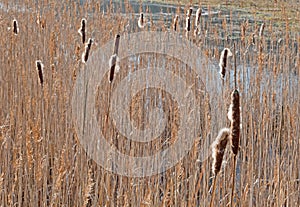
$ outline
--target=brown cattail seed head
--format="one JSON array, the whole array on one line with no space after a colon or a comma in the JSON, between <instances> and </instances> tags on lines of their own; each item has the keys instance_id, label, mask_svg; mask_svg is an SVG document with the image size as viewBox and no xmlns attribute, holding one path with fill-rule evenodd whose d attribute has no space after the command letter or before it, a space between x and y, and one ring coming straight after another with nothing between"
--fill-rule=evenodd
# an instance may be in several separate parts
<instances>
[{"instance_id":1,"label":"brown cattail seed head","mask_svg":"<svg viewBox=\"0 0 300 207\"><path fill-rule=\"evenodd\" d=\"M186 28L185 28L187 32L189 32L191 28L190 23L190 18L188 15L186 18Z\"/></svg>"},{"instance_id":2,"label":"brown cattail seed head","mask_svg":"<svg viewBox=\"0 0 300 207\"><path fill-rule=\"evenodd\" d=\"M79 30L78 31L79 35L80 34L82 38L82 42L84 45L86 38L86 20L84 17L81 21L81 26Z\"/></svg>"},{"instance_id":3,"label":"brown cattail seed head","mask_svg":"<svg viewBox=\"0 0 300 207\"><path fill-rule=\"evenodd\" d=\"M213 159L212 170L213 174L216 175L218 174L221 168L222 164L222 162L226 147L228 142L228 138L230 133L230 129L226 128L222 128L224 129L221 129L217 137L213 143L212 146L212 155Z\"/></svg>"},{"instance_id":4,"label":"brown cattail seed head","mask_svg":"<svg viewBox=\"0 0 300 207\"><path fill-rule=\"evenodd\" d=\"M200 21L202 10L201 8L198 8L196 14L195 26L198 27L200 23Z\"/></svg>"},{"instance_id":5,"label":"brown cattail seed head","mask_svg":"<svg viewBox=\"0 0 300 207\"><path fill-rule=\"evenodd\" d=\"M232 151L235 156L237 155L239 147L240 133L240 107L239 98L239 94L238 90L234 90L231 95L231 106L232 112L231 130L230 137L231 139Z\"/></svg>"},{"instance_id":6,"label":"brown cattail seed head","mask_svg":"<svg viewBox=\"0 0 300 207\"><path fill-rule=\"evenodd\" d=\"M13 32L16 36L19 32L19 29L17 20L15 18L13 21L13 26L12 24L13 30Z\"/></svg>"},{"instance_id":7,"label":"brown cattail seed head","mask_svg":"<svg viewBox=\"0 0 300 207\"><path fill-rule=\"evenodd\" d=\"M221 53L219 65L220 69L219 73L220 73L222 79L226 78L225 77L227 64L227 57L232 56L232 54L230 50L231 49L225 48L224 49Z\"/></svg>"},{"instance_id":8,"label":"brown cattail seed head","mask_svg":"<svg viewBox=\"0 0 300 207\"><path fill-rule=\"evenodd\" d=\"M190 17L191 17L193 9L191 6L187 11L187 16Z\"/></svg>"},{"instance_id":9,"label":"brown cattail seed head","mask_svg":"<svg viewBox=\"0 0 300 207\"><path fill-rule=\"evenodd\" d=\"M113 55L111 57L109 61L110 73L109 81L111 82L113 81L115 69L116 69L118 73L119 67L119 63L118 65L119 61L118 54L119 44L120 36L118 33L115 38L115 43Z\"/></svg>"},{"instance_id":10,"label":"brown cattail seed head","mask_svg":"<svg viewBox=\"0 0 300 207\"><path fill-rule=\"evenodd\" d=\"M89 51L90 53L91 46L93 42L93 41L90 37L88 41L88 42L85 47L85 51L82 56L82 62L85 63L87 62L89 55Z\"/></svg>"},{"instance_id":11,"label":"brown cattail seed head","mask_svg":"<svg viewBox=\"0 0 300 207\"><path fill-rule=\"evenodd\" d=\"M141 11L140 16L138 22L139 29L140 28L144 28L145 24L144 23L144 15Z\"/></svg>"},{"instance_id":12,"label":"brown cattail seed head","mask_svg":"<svg viewBox=\"0 0 300 207\"><path fill-rule=\"evenodd\" d=\"M177 14L174 19L173 26L174 31L177 31L177 27L178 21L179 16Z\"/></svg>"},{"instance_id":13,"label":"brown cattail seed head","mask_svg":"<svg viewBox=\"0 0 300 207\"><path fill-rule=\"evenodd\" d=\"M260 28L259 35L260 39L263 35L264 30L265 26L265 25L263 22Z\"/></svg>"},{"instance_id":14,"label":"brown cattail seed head","mask_svg":"<svg viewBox=\"0 0 300 207\"><path fill-rule=\"evenodd\" d=\"M44 79L43 75L44 71L43 73L44 67L44 66L40 60L37 60L36 63L36 68L39 78L41 86L43 86Z\"/></svg>"}]
</instances>

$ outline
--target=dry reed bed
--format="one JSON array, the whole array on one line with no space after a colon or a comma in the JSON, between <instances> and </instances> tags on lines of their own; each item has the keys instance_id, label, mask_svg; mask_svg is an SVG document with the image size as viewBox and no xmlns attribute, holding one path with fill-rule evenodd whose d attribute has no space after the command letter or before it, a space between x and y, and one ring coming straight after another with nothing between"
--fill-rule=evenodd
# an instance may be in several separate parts
<instances>
[{"instance_id":1,"label":"dry reed bed","mask_svg":"<svg viewBox=\"0 0 300 207\"><path fill-rule=\"evenodd\" d=\"M113 39L117 33L125 34L129 31L138 31L137 16L129 15L122 17L109 11L104 15L99 10L100 4L95 2L81 6L73 1L67 11L65 4L47 0L44 5L50 4L52 9L41 9L41 16L36 13L8 12L0 11L1 50L0 91L0 206L63 206L205 206L209 204L212 179L211 158L198 161L199 151L203 147L201 141L197 142L189 154L173 168L160 175L143 178L130 178L118 176L106 171L89 159L78 141L71 118L71 95L76 76L83 67L81 56L85 49L78 31L82 17L86 18L87 39L92 36L96 44L91 47L91 53L107 41ZM266 22L263 36L259 39L259 29L261 22L234 24L232 14L226 19L221 13L217 18L224 22L220 25L212 25L212 15L201 20L201 37L190 37L204 53L206 71L201 77L207 91L198 103L203 105L201 137L213 140L219 129L230 124L226 117L233 85L229 80L232 75L232 59L228 60L226 77L223 84L218 75L218 61L223 47L232 47L233 41L226 36L236 37L236 42L238 73L238 84L241 98L240 102L242 109L240 149L237 159L236 189L235 202L240 206L275 206L279 205L294 206L300 205L300 168L299 142L300 132L299 113L300 93L298 89L300 68L299 48L300 38L299 33L292 33L287 20L286 26L281 28L273 28L270 21ZM172 142L172 136L176 136L176 103L173 108L167 109L171 122L166 129L165 135L169 135L167 145L162 144L163 137L143 152L144 147L134 143L132 152L127 142L121 139L115 143L112 134L117 134L113 128L107 128L108 137L122 150L135 155L141 153L153 153L154 149L167 146ZM225 207L230 201L232 165L230 165L232 157L226 151L224 159L228 164L223 165L217 182L214 202ZM132 104L132 117L143 128L142 120L145 115L140 101L146 98L141 94L136 97ZM145 20L153 23L143 29L167 31L164 19L154 24L147 12L143 11ZM35 60L41 60L44 65L44 82L42 88L36 69ZM184 35L185 14L179 14L178 31ZM19 30L17 36L6 29L12 25L14 17L18 22ZM113 84L117 84L125 74L127 61L121 61L124 71L115 77ZM168 60L170 68L178 72L181 68L173 60ZM191 85L197 80L189 73L183 74ZM155 90L149 94L165 96L167 100L171 97ZM26 1L23 4L37 11L36 5ZM109 91L108 86L103 84L102 92ZM141 56L142 60L139 68L148 61ZM125 13L133 13L129 4ZM190 31L194 31L193 17ZM106 93L99 93L99 97L106 97ZM104 109L108 104L100 101ZM95 7L96 13L88 15ZM285 19L284 15L278 11L278 15ZM162 57L151 57L163 61ZM241 29L239 35L233 32ZM254 35L256 45L252 44ZM151 107L155 107L157 103L153 102Z\"/></svg>"}]
</instances>

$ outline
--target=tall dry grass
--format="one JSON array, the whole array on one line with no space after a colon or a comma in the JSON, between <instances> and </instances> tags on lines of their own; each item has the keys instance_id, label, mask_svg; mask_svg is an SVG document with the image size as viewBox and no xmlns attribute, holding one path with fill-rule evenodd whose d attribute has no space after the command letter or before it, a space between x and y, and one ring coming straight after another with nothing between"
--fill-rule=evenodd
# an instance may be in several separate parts
<instances>
[{"instance_id":1,"label":"tall dry grass","mask_svg":"<svg viewBox=\"0 0 300 207\"><path fill-rule=\"evenodd\" d=\"M93 0L81 5L75 1L43 1L36 4L31 1L18 2L25 10L20 9L7 0L3 0L4 9L0 9L0 47L1 54L0 86L0 206L208 206L211 198L209 190L212 184L212 158L201 160L200 156L204 140L216 137L219 129L230 124L226 119L233 84L232 77L233 62L228 60L227 69L229 74L222 85L218 72L218 63L222 49L236 44L237 60L237 80L240 94L241 118L242 128L240 132L239 152L237 156L234 203L237 206L300 206L300 142L300 105L299 79L300 67L300 35L296 25L291 23L285 2L278 1L277 15L280 23L256 16L255 7L251 7L249 21L237 21L239 13L230 12L212 13L217 9L202 2L201 6L209 15L202 15L198 26L200 33L197 37L188 36L197 45L203 53L205 73L198 77L178 61L157 55L141 54L138 68L142 68L156 61L169 63L167 69L183 77L197 95L197 103L202 107L201 120L201 131L194 134L200 138L185 158L171 169L159 175L142 178L134 178L124 177L108 172L91 160L81 147L72 120L71 96L77 75L85 67L80 58L86 49L77 30L83 17L87 19L86 37L95 39L96 44L91 47L90 56L98 48L117 34L123 35L138 30L138 13L134 15L134 9L128 1L125 2L125 15L115 12L113 5L108 5L105 15L100 9L101 3ZM150 97L150 108L156 108L155 96L165 100L162 107L167 115L169 121L163 134L148 145L127 141L113 129L113 121L109 119L106 126L101 126L108 140L121 151L130 155L152 154L161 148L166 148L175 141L179 125L178 114L179 107L170 94L153 89L147 95L143 91L134 97L130 108L132 119L139 128L147 127L146 116L148 112L143 102ZM225 152L224 161L216 185L214 203L219 206L227 206L230 201L232 175L231 156ZM162 31L172 30L172 21L176 14L179 15L176 31L184 36L186 12L191 5L181 5L168 21L162 17L153 21L150 7L143 18L151 23L143 30ZM125 59L119 62L121 70L115 77L111 85L104 81L97 95L98 119L106 119L108 91L113 90L132 68ZM42 88L36 69L36 60L43 60L44 68ZM18 36L8 30L14 19L18 20ZM259 36L262 20L264 20L264 33ZM205 87L205 93L198 92L198 87ZM195 22L195 16L191 15L191 21Z\"/></svg>"}]
</instances>

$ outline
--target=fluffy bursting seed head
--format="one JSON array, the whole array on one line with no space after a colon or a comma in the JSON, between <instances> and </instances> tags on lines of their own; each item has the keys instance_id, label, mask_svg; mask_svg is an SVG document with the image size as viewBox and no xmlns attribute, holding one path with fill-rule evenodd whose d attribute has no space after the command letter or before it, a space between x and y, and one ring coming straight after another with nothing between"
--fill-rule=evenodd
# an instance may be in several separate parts
<instances>
[{"instance_id":1,"label":"fluffy bursting seed head","mask_svg":"<svg viewBox=\"0 0 300 207\"><path fill-rule=\"evenodd\" d=\"M222 128L224 129L221 129L218 135L212 145L212 159L213 157L212 170L213 174L216 175L218 174L221 168L222 164L223 158L228 141L229 136L230 132L230 129L226 128Z\"/></svg>"},{"instance_id":2,"label":"fluffy bursting seed head","mask_svg":"<svg viewBox=\"0 0 300 207\"><path fill-rule=\"evenodd\" d=\"M89 51L90 53L91 46L93 42L93 41L90 37L87 44L86 44L84 53L82 55L82 62L85 63L87 62L89 55Z\"/></svg>"},{"instance_id":3,"label":"fluffy bursting seed head","mask_svg":"<svg viewBox=\"0 0 300 207\"><path fill-rule=\"evenodd\" d=\"M79 30L78 31L78 32L82 38L82 43L84 44L85 43L86 35L86 20L84 17L81 21L81 26Z\"/></svg>"},{"instance_id":4,"label":"fluffy bursting seed head","mask_svg":"<svg viewBox=\"0 0 300 207\"><path fill-rule=\"evenodd\" d=\"M179 16L177 14L174 19L173 26L174 31L178 30L177 29L178 20Z\"/></svg>"},{"instance_id":5,"label":"fluffy bursting seed head","mask_svg":"<svg viewBox=\"0 0 300 207\"><path fill-rule=\"evenodd\" d=\"M144 15L141 11L139 18L138 23L139 28L144 28L145 24L144 23Z\"/></svg>"},{"instance_id":6,"label":"fluffy bursting seed head","mask_svg":"<svg viewBox=\"0 0 300 207\"><path fill-rule=\"evenodd\" d=\"M231 116L231 122L230 135L232 151L235 157L237 155L239 147L240 133L240 107L239 98L239 94L238 90L234 90L231 95L231 111L232 109Z\"/></svg>"},{"instance_id":7,"label":"fluffy bursting seed head","mask_svg":"<svg viewBox=\"0 0 300 207\"><path fill-rule=\"evenodd\" d=\"M227 57L233 56L232 55L232 54L229 48L224 48L222 52L221 53L219 65L220 69L219 73L220 73L222 79L226 78L225 77L227 64Z\"/></svg>"},{"instance_id":8,"label":"fluffy bursting seed head","mask_svg":"<svg viewBox=\"0 0 300 207\"><path fill-rule=\"evenodd\" d=\"M38 74L41 86L43 86L44 79L43 75L44 71L43 73L44 67L44 66L41 61L42 60L37 60L36 62L36 66L37 74Z\"/></svg>"},{"instance_id":9,"label":"fluffy bursting seed head","mask_svg":"<svg viewBox=\"0 0 300 207\"><path fill-rule=\"evenodd\" d=\"M19 32L19 29L17 20L15 19L14 18L12 28L13 28L13 32L16 36Z\"/></svg>"}]
</instances>

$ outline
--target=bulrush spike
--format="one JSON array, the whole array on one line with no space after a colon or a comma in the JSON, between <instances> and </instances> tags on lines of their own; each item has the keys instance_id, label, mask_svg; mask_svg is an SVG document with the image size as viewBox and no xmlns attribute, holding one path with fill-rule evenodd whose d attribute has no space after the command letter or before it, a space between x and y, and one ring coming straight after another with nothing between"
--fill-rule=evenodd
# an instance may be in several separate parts
<instances>
[{"instance_id":1,"label":"bulrush spike","mask_svg":"<svg viewBox=\"0 0 300 207\"><path fill-rule=\"evenodd\" d=\"M85 50L83 54L82 55L82 62L85 63L87 62L89 55L89 51L90 53L91 46L93 42L93 41L90 37L87 44L86 42Z\"/></svg>"},{"instance_id":2,"label":"bulrush spike","mask_svg":"<svg viewBox=\"0 0 300 207\"><path fill-rule=\"evenodd\" d=\"M230 129L226 128L222 128L224 129L221 129L218 135L212 145L212 156L213 160L212 167L212 171L214 175L213 185L212 190L212 194L210 203L210 207L212 207L213 206L214 196L215 193L217 176L220 171L222 164L223 158L226 148L227 144L229 140L228 140L230 133Z\"/></svg>"},{"instance_id":3,"label":"bulrush spike","mask_svg":"<svg viewBox=\"0 0 300 207\"><path fill-rule=\"evenodd\" d=\"M191 6L187 11L187 16L190 17L191 17L193 9Z\"/></svg>"},{"instance_id":4,"label":"bulrush spike","mask_svg":"<svg viewBox=\"0 0 300 207\"><path fill-rule=\"evenodd\" d=\"M225 77L227 64L227 57L233 56L232 55L232 54L229 48L224 48L224 49L221 53L219 65L220 69L219 73L220 73L222 79L226 78Z\"/></svg>"},{"instance_id":5,"label":"bulrush spike","mask_svg":"<svg viewBox=\"0 0 300 207\"><path fill-rule=\"evenodd\" d=\"M228 128L224 128L222 129L221 129L218 135L212 145L212 156L213 160L212 169L213 174L216 175L218 174L221 168L223 158L228 141L228 138L230 134L230 129Z\"/></svg>"},{"instance_id":6,"label":"bulrush spike","mask_svg":"<svg viewBox=\"0 0 300 207\"><path fill-rule=\"evenodd\" d=\"M173 30L176 31L177 31L177 27L178 21L179 16L177 15L176 15L173 22Z\"/></svg>"},{"instance_id":7,"label":"bulrush spike","mask_svg":"<svg viewBox=\"0 0 300 207\"><path fill-rule=\"evenodd\" d=\"M79 35L80 34L82 38L82 42L84 45L86 38L86 20L84 17L81 21L81 26L79 30L78 31Z\"/></svg>"},{"instance_id":8,"label":"bulrush spike","mask_svg":"<svg viewBox=\"0 0 300 207\"><path fill-rule=\"evenodd\" d=\"M15 18L13 21L13 26L12 24L13 28L13 32L16 36L19 32L19 29L17 20Z\"/></svg>"},{"instance_id":9,"label":"bulrush spike","mask_svg":"<svg viewBox=\"0 0 300 207\"><path fill-rule=\"evenodd\" d=\"M234 196L235 181L236 167L236 161L239 148L240 132L240 108L239 97L239 93L237 89L236 89L232 92L231 97L231 116L230 114L231 123L230 134L231 148L234 155L233 158L233 167L232 186L231 197L230 202L231 200L231 206L233 206Z\"/></svg>"},{"instance_id":10,"label":"bulrush spike","mask_svg":"<svg viewBox=\"0 0 300 207\"><path fill-rule=\"evenodd\" d=\"M186 18L186 28L185 26L186 34L187 39L188 38L191 27L190 22L190 18L188 15Z\"/></svg>"},{"instance_id":11,"label":"bulrush spike","mask_svg":"<svg viewBox=\"0 0 300 207\"><path fill-rule=\"evenodd\" d=\"M115 42L113 55L111 57L109 61L110 73L109 81L112 82L114 77L114 74L115 70L119 71L119 67L118 63L119 61L118 54L119 44L120 36L118 33L115 38Z\"/></svg>"},{"instance_id":12,"label":"bulrush spike","mask_svg":"<svg viewBox=\"0 0 300 207\"><path fill-rule=\"evenodd\" d=\"M144 15L141 11L139 18L138 23L139 28L144 28L145 25L144 20Z\"/></svg>"},{"instance_id":13,"label":"bulrush spike","mask_svg":"<svg viewBox=\"0 0 300 207\"><path fill-rule=\"evenodd\" d=\"M237 155L239 147L240 131L240 107L239 98L239 94L238 90L234 90L231 95L231 102L230 109L231 111L229 115L231 120L231 137L232 151L235 157Z\"/></svg>"},{"instance_id":14,"label":"bulrush spike","mask_svg":"<svg viewBox=\"0 0 300 207\"><path fill-rule=\"evenodd\" d=\"M200 24L200 22L202 10L201 8L198 8L196 12L196 16L195 25L197 28Z\"/></svg>"},{"instance_id":15,"label":"bulrush spike","mask_svg":"<svg viewBox=\"0 0 300 207\"><path fill-rule=\"evenodd\" d=\"M44 66L42 62L40 61L42 60L37 60L36 63L36 68L39 78L41 86L43 86L44 80L43 73L44 73L43 69L44 71Z\"/></svg>"},{"instance_id":16,"label":"bulrush spike","mask_svg":"<svg viewBox=\"0 0 300 207\"><path fill-rule=\"evenodd\" d=\"M264 30L265 26L265 25L263 22L260 28L259 35L260 39L263 35Z\"/></svg>"}]
</instances>

